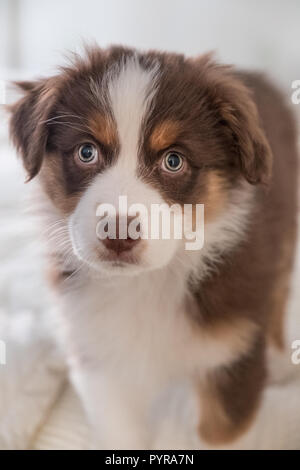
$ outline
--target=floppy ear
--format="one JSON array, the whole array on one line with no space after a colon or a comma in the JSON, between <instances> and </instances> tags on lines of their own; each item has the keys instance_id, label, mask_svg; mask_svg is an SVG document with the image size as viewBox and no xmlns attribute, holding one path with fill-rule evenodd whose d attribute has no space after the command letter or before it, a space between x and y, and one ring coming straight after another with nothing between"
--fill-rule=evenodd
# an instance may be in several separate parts
<instances>
[{"instance_id":1,"label":"floppy ear","mask_svg":"<svg viewBox=\"0 0 300 470\"><path fill-rule=\"evenodd\" d=\"M234 163L240 170L242 174L249 183L254 184L262 183L267 185L270 180L272 169L272 152L263 130L260 125L257 110L249 90L236 77L233 76L224 78L223 91L222 84L220 89L221 95L219 99L219 108L222 124L229 140Z\"/></svg>"},{"instance_id":2,"label":"floppy ear","mask_svg":"<svg viewBox=\"0 0 300 470\"><path fill-rule=\"evenodd\" d=\"M51 85L51 80L43 80L35 82L17 82L15 85L25 93L23 97L13 105L9 106L9 111L11 112L10 125L10 135L15 146L22 157L24 166L28 174L28 181L32 179L39 171L41 167L46 148L48 135L48 129L45 121L48 119L55 101L55 90Z\"/></svg>"}]
</instances>

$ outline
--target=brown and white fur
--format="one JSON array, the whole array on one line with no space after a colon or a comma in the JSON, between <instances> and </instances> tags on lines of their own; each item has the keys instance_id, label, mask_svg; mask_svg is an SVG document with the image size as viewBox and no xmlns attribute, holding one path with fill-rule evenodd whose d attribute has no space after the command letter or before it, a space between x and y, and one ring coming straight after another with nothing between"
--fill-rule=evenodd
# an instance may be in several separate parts
<instances>
[{"instance_id":1,"label":"brown and white fur","mask_svg":"<svg viewBox=\"0 0 300 470\"><path fill-rule=\"evenodd\" d=\"M37 176L44 217L49 228L49 255L50 277L58 295L60 336L66 352L72 380L82 400L94 431L94 447L107 449L170 448L236 448L252 445L244 440L255 423L268 375L267 348L283 348L284 315L292 266L296 232L296 139L294 122L279 92L259 75L239 72L217 64L208 55L190 59L181 55L155 52L143 53L119 47L104 50L95 48L53 77L19 84L25 96L12 107L11 134L30 178ZM127 195L129 203L142 203L147 207L154 203L205 204L205 244L201 251L186 251L183 240L141 240L119 255L95 236L96 205L103 202L117 205L119 195ZM174 149L184 156L184 169L177 174L168 173L161 165L164 151ZM78 147L89 141L98 149L98 162L87 164L78 161Z\"/></svg>"}]
</instances>

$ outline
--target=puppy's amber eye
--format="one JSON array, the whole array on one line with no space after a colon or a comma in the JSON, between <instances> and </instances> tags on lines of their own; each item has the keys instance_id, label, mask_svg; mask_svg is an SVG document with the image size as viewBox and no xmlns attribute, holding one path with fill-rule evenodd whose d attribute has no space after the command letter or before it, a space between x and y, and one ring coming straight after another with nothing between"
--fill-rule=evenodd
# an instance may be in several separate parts
<instances>
[{"instance_id":1,"label":"puppy's amber eye","mask_svg":"<svg viewBox=\"0 0 300 470\"><path fill-rule=\"evenodd\" d=\"M88 143L81 145L78 150L78 157L81 162L89 164L94 163L98 160L98 151L95 145Z\"/></svg>"},{"instance_id":2,"label":"puppy's amber eye","mask_svg":"<svg viewBox=\"0 0 300 470\"><path fill-rule=\"evenodd\" d=\"M164 158L162 163L163 169L169 172L176 173L174 172L179 172L183 167L184 162L183 158L179 153L172 151L166 154Z\"/></svg>"}]
</instances>

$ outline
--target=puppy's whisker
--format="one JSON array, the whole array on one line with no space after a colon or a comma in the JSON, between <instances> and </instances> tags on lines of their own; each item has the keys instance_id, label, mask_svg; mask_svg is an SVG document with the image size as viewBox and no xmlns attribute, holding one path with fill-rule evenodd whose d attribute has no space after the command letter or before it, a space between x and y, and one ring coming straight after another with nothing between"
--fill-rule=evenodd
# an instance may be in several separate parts
<instances>
[{"instance_id":1,"label":"puppy's whisker","mask_svg":"<svg viewBox=\"0 0 300 470\"><path fill-rule=\"evenodd\" d=\"M60 114L43 121L41 121L42 124L46 124L56 120L58 119L62 119L72 117L82 120L84 120L86 119L82 117L74 114Z\"/></svg>"},{"instance_id":2,"label":"puppy's whisker","mask_svg":"<svg viewBox=\"0 0 300 470\"><path fill-rule=\"evenodd\" d=\"M63 283L69 282L72 279L82 270L85 266L83 262L81 262L77 269L76 269L68 276L64 279Z\"/></svg>"},{"instance_id":3,"label":"puppy's whisker","mask_svg":"<svg viewBox=\"0 0 300 470\"><path fill-rule=\"evenodd\" d=\"M84 126L80 127L72 125L72 123L68 122L60 122L54 121L47 124L48 126L53 125L57 125L64 126L77 131L81 132L85 132L86 130L86 128Z\"/></svg>"},{"instance_id":4,"label":"puppy's whisker","mask_svg":"<svg viewBox=\"0 0 300 470\"><path fill-rule=\"evenodd\" d=\"M68 231L67 226L61 222L56 222L51 225L45 228L45 229L42 233L42 235L45 235L53 233L53 230L61 230L61 231L65 230L67 234Z\"/></svg>"}]
</instances>

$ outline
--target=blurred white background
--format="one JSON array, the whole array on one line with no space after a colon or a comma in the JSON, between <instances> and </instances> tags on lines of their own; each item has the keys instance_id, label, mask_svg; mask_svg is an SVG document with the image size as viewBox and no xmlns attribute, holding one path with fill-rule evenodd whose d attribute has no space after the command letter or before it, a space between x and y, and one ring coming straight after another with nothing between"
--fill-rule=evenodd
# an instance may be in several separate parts
<instances>
[{"instance_id":1,"label":"blurred white background","mask_svg":"<svg viewBox=\"0 0 300 470\"><path fill-rule=\"evenodd\" d=\"M0 82L10 80L43 76L55 73L57 65L63 64L69 51L81 51L83 44L96 42L103 47L112 44L123 44L144 49L153 48L181 52L192 55L196 55L213 50L219 60L242 67L263 70L290 96L292 81L300 79L300 0L97 0L0 0ZM6 136L5 123L0 108L0 137ZM9 103L14 97L9 88L6 93L6 99ZM300 106L294 108L300 117Z\"/></svg>"},{"instance_id":2,"label":"blurred white background","mask_svg":"<svg viewBox=\"0 0 300 470\"><path fill-rule=\"evenodd\" d=\"M77 50L84 41L97 41L102 47L115 42L143 48L155 48L183 52L189 54L199 54L208 50L216 50L220 60L248 67L260 68L269 72L275 79L287 85L299 75L300 61L300 4L299 0L106 0L0 0L0 69L3 76L16 70L29 74L45 74L51 72L55 66L63 60L62 53L67 50Z\"/></svg>"}]
</instances>

